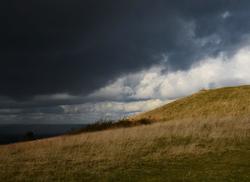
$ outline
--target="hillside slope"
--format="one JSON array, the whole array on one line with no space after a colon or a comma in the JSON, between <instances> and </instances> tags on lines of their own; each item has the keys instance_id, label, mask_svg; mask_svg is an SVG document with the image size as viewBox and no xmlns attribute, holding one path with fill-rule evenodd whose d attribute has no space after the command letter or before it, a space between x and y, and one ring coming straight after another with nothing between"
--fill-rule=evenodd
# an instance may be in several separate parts
<instances>
[{"instance_id":1,"label":"hillside slope","mask_svg":"<svg viewBox=\"0 0 250 182\"><path fill-rule=\"evenodd\" d=\"M43 140L0 146L0 181L10 182L15 181L32 181L36 182L43 181L107 181L170 181L187 181L198 182L202 181L211 182L217 181L250 182L250 122L249 118L243 118L237 121L229 119L192 121L193 120L162 122L129 128L124 128L60 137Z\"/></svg>"},{"instance_id":2,"label":"hillside slope","mask_svg":"<svg viewBox=\"0 0 250 182\"><path fill-rule=\"evenodd\" d=\"M133 120L137 120L145 118L158 121L166 121L179 119L196 118L194 119L212 117L216 118L227 117L240 117L244 115L248 115L250 112L250 86L241 86L237 87L229 87L217 89L209 90L203 90L190 96L183 98L148 112L143 113L130 118Z\"/></svg>"},{"instance_id":3,"label":"hillside slope","mask_svg":"<svg viewBox=\"0 0 250 182\"><path fill-rule=\"evenodd\" d=\"M112 129L104 131L90 132L67 136L67 135L44 140L40 140L0 146L0 181L10 182L15 181L102 181L141 181L145 182L158 181L194 181L214 182L215 181L250 182L250 119L248 114L249 92L250 87L246 86L243 87L227 88L201 92L162 107L153 111L146 113L156 114L155 117L163 114L162 120L170 120L167 122L159 122L148 125L140 125L135 127ZM203 117L210 113L218 118ZM166 114L172 113L171 117Z\"/></svg>"}]
</instances>

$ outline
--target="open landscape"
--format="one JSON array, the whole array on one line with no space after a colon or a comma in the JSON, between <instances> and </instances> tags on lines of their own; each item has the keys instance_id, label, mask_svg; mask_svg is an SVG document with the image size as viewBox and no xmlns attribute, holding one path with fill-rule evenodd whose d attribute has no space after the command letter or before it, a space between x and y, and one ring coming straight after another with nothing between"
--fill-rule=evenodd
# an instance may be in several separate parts
<instances>
[{"instance_id":1,"label":"open landscape","mask_svg":"<svg viewBox=\"0 0 250 182\"><path fill-rule=\"evenodd\" d=\"M73 135L65 135L53 138L0 146L0 181L205 181L237 181L246 182L250 181L250 98L250 86L241 86L209 90L204 90L192 95L178 100L152 111L130 117L128 121L132 122L144 118L149 118L154 122L150 124L131 127L120 127L91 132L85 132Z\"/></svg>"},{"instance_id":2,"label":"open landscape","mask_svg":"<svg viewBox=\"0 0 250 182\"><path fill-rule=\"evenodd\" d=\"M0 182L250 182L250 0L64 0L32 0L1 1L0 58Z\"/></svg>"}]
</instances>

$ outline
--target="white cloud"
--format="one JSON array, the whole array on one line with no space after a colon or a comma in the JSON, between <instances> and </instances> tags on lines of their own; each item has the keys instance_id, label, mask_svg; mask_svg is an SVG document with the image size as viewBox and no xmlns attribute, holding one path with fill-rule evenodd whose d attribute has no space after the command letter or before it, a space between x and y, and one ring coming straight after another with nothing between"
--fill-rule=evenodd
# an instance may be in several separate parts
<instances>
[{"instance_id":1,"label":"white cloud","mask_svg":"<svg viewBox=\"0 0 250 182\"><path fill-rule=\"evenodd\" d=\"M64 110L64 114L55 114L45 113L42 118L38 113L32 115L25 115L20 121L28 120L30 118L35 119L39 122L44 120L45 116L47 121L51 123L56 121L61 122L84 123L93 122L99 119L118 119L128 115L153 109L171 101L177 98L191 94L205 88L212 88L245 84L250 84L250 47L244 47L237 51L235 54L230 57L225 56L223 53L216 57L215 58L209 57L200 61L188 70L182 71L166 72L166 66L167 62L163 61L161 65L154 66L149 69L120 77L115 81L91 94L88 99L92 99L98 101L95 103L91 102L77 105L67 105L59 106ZM63 99L72 98L70 95L64 94L51 95L51 99ZM11 113L14 114L0 119L4 120L8 117L16 117L15 113ZM42 100L46 98L41 96L36 98L38 100ZM8 113L8 110L4 110L0 112Z\"/></svg>"},{"instance_id":2,"label":"white cloud","mask_svg":"<svg viewBox=\"0 0 250 182\"><path fill-rule=\"evenodd\" d=\"M169 73L165 73L164 71L166 67L162 65L155 66L147 70L145 70L135 74L131 74L120 78L111 84L95 92L93 95L103 96L110 100L121 97L128 99L158 99L163 100L174 99L180 97L185 96L204 88L212 88L245 84L250 84L250 47L245 47L236 52L236 54L229 58L222 53L217 58L207 58L202 60L197 64L193 65L189 70L183 71L177 71ZM133 81L128 82L129 78ZM128 84L134 81L132 85Z\"/></svg>"},{"instance_id":3,"label":"white cloud","mask_svg":"<svg viewBox=\"0 0 250 182\"><path fill-rule=\"evenodd\" d=\"M116 119L128 115L153 109L178 98L191 94L205 88L205 89L228 86L246 84L250 84L250 47L244 47L238 51L233 56L228 57L221 53L218 57L212 58L211 57L201 60L196 64L191 66L190 70L170 72L165 72L166 68L166 61L163 61L161 65L154 66L147 70L145 70L132 74L122 76L112 83L98 90L89 96L90 98L105 99L105 101L94 103L87 103L79 105L62 106L66 114L78 114L85 117L85 121L94 121L103 118L109 118Z\"/></svg>"},{"instance_id":4,"label":"white cloud","mask_svg":"<svg viewBox=\"0 0 250 182\"><path fill-rule=\"evenodd\" d=\"M125 83L127 78L125 77L117 79L114 83L113 83L107 86L102 88L96 92L92 93L94 94L89 95L89 98L95 98L97 99L108 98L112 97L114 99L121 99L125 97L129 96L133 94L133 90L128 86Z\"/></svg>"},{"instance_id":5,"label":"white cloud","mask_svg":"<svg viewBox=\"0 0 250 182\"><path fill-rule=\"evenodd\" d=\"M166 103L166 102L159 99L152 99L150 100L141 101L127 102L110 102L110 101L94 103L88 103L77 105L69 105L61 106L64 110L66 114L74 115L77 114L83 116L86 122L92 122L101 119L119 119L128 115L137 113L153 109L154 108L158 107Z\"/></svg>"}]
</instances>

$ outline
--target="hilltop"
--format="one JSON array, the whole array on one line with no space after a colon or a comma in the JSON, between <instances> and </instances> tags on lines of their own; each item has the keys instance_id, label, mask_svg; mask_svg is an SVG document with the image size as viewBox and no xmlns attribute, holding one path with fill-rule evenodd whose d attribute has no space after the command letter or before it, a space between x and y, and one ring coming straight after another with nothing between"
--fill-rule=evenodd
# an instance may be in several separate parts
<instances>
[{"instance_id":1,"label":"hilltop","mask_svg":"<svg viewBox=\"0 0 250 182\"><path fill-rule=\"evenodd\" d=\"M116 128L103 131L88 132L72 135L68 135L47 139L0 146L0 181L105 181L199 181L226 181L237 181L246 182L250 181L250 114L249 112L250 86L242 86L203 91L181 99L154 110L135 116L132 120L147 118L155 120L168 122L157 122L146 125L137 125L133 127Z\"/></svg>"},{"instance_id":2,"label":"hilltop","mask_svg":"<svg viewBox=\"0 0 250 182\"><path fill-rule=\"evenodd\" d=\"M149 119L155 121L166 121L180 119L188 119L209 118L214 117L212 118L233 117L242 117L246 115L249 115L250 111L250 86L241 86L237 87L229 87L216 89L206 90L202 90L190 96L188 96L170 103L163 106L147 112L131 117L131 120Z\"/></svg>"}]
</instances>

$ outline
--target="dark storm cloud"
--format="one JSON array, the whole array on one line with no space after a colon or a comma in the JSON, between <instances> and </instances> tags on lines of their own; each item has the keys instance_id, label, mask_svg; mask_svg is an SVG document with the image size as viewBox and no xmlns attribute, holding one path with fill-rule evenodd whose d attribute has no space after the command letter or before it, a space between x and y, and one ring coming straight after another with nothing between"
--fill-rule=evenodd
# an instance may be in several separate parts
<instances>
[{"instance_id":1,"label":"dark storm cloud","mask_svg":"<svg viewBox=\"0 0 250 182\"><path fill-rule=\"evenodd\" d=\"M180 69L188 69L193 62L204 56L215 55L221 51L235 50L233 46L240 46L242 40L250 31L250 2L246 0L235 1L225 0L177 0L173 1L163 0L144 0L139 1L129 0L125 1L113 0L102 1L92 0L53 0L33 1L29 0L21 1L11 1L1 2L1 36L0 67L0 95L7 96L18 101L32 100L35 95L46 95L60 93L66 93L83 96L105 85L119 75L149 67L159 61L162 54L166 54L169 58L167 63L173 70ZM228 12L230 16L223 18L224 12ZM64 102L67 104L67 98Z\"/></svg>"}]
</instances>

